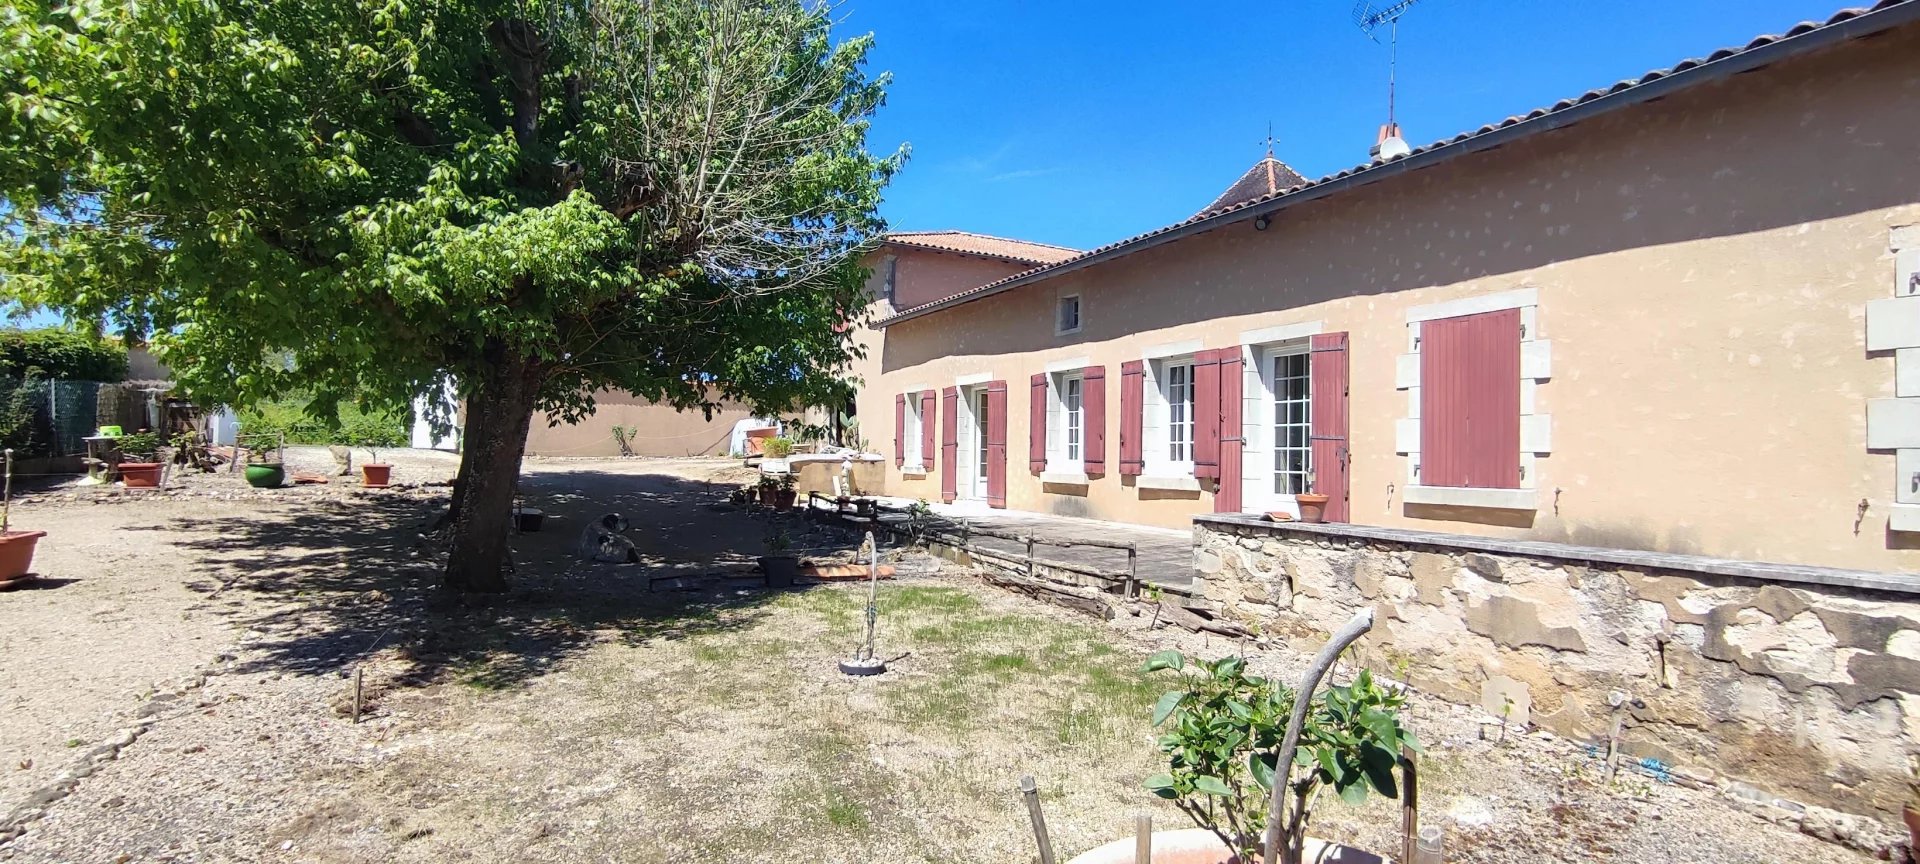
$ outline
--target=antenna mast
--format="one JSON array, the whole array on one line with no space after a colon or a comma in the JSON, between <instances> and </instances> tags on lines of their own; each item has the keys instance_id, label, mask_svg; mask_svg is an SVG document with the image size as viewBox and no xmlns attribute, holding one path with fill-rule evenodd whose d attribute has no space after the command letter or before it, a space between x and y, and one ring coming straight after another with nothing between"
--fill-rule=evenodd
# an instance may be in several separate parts
<instances>
[{"instance_id":1,"label":"antenna mast","mask_svg":"<svg viewBox=\"0 0 1920 864\"><path fill-rule=\"evenodd\" d=\"M1398 0L1383 9L1375 7L1370 0L1358 0L1352 10L1352 20L1368 38L1378 43L1376 31L1383 24L1387 25L1390 35L1390 53L1388 123L1389 128L1396 129L1397 47L1397 27L1399 20L1420 0Z\"/></svg>"}]
</instances>

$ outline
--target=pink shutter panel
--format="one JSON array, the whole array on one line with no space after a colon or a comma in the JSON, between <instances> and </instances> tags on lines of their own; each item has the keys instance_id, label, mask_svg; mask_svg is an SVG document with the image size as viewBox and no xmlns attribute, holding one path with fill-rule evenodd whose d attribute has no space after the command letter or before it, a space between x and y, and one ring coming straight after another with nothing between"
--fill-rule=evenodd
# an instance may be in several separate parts
<instances>
[{"instance_id":1,"label":"pink shutter panel","mask_svg":"<svg viewBox=\"0 0 1920 864\"><path fill-rule=\"evenodd\" d=\"M1048 376L1043 373L1032 375L1030 381L1029 465L1031 473L1039 474L1044 472L1047 464L1046 442L1047 438Z\"/></svg>"},{"instance_id":2,"label":"pink shutter panel","mask_svg":"<svg viewBox=\"0 0 1920 864\"><path fill-rule=\"evenodd\" d=\"M905 425L906 409L906 394L897 394L895 401L895 459L896 467L904 466L906 423Z\"/></svg>"},{"instance_id":3,"label":"pink shutter panel","mask_svg":"<svg viewBox=\"0 0 1920 864\"><path fill-rule=\"evenodd\" d=\"M951 503L957 498L958 464L958 387L947 387L942 390L941 445L941 495L943 503Z\"/></svg>"},{"instance_id":4,"label":"pink shutter panel","mask_svg":"<svg viewBox=\"0 0 1920 864\"><path fill-rule=\"evenodd\" d=\"M1519 414L1520 316L1517 308L1468 316L1421 322L1421 443L1419 484L1433 486L1488 488L1519 488Z\"/></svg>"},{"instance_id":5,"label":"pink shutter panel","mask_svg":"<svg viewBox=\"0 0 1920 864\"><path fill-rule=\"evenodd\" d=\"M1106 469L1106 428L1105 415L1104 366L1091 366L1083 369L1082 400L1083 455L1084 469L1088 474L1104 474Z\"/></svg>"},{"instance_id":6,"label":"pink shutter panel","mask_svg":"<svg viewBox=\"0 0 1920 864\"><path fill-rule=\"evenodd\" d=\"M1214 495L1214 512L1236 513L1242 510L1243 462L1243 400L1244 380L1242 351L1237 348L1220 349L1218 410L1219 422L1219 478Z\"/></svg>"},{"instance_id":7,"label":"pink shutter panel","mask_svg":"<svg viewBox=\"0 0 1920 864\"><path fill-rule=\"evenodd\" d=\"M1220 476L1219 461L1220 416L1219 411L1219 352L1209 350L1197 353L1194 358L1193 446L1194 474L1195 478L1216 478Z\"/></svg>"},{"instance_id":8,"label":"pink shutter panel","mask_svg":"<svg viewBox=\"0 0 1920 864\"><path fill-rule=\"evenodd\" d=\"M1348 333L1337 332L1314 335L1310 339L1309 376L1310 402L1310 466L1315 480L1313 491L1330 496L1323 517L1328 522L1346 522L1351 520L1350 490Z\"/></svg>"},{"instance_id":9,"label":"pink shutter panel","mask_svg":"<svg viewBox=\"0 0 1920 864\"><path fill-rule=\"evenodd\" d=\"M987 500L989 507L1005 509L1006 505L1007 469L1007 410L1008 402L1006 381L991 381L986 385L988 404L987 442L988 446Z\"/></svg>"},{"instance_id":10,"label":"pink shutter panel","mask_svg":"<svg viewBox=\"0 0 1920 864\"><path fill-rule=\"evenodd\" d=\"M933 391L927 390L919 393L920 406L922 445L921 464L923 468L931 467L936 453L936 424L935 395Z\"/></svg>"},{"instance_id":11,"label":"pink shutter panel","mask_svg":"<svg viewBox=\"0 0 1920 864\"><path fill-rule=\"evenodd\" d=\"M1130 476L1140 476L1144 469L1143 413L1144 361L1135 360L1122 363L1122 380L1120 422L1120 474Z\"/></svg>"}]
</instances>

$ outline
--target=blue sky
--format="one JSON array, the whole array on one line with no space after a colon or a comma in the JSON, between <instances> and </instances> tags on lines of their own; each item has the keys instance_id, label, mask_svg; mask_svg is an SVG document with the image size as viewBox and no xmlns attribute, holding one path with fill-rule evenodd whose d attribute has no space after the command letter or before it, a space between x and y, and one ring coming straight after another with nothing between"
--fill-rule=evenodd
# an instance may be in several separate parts
<instances>
[{"instance_id":1,"label":"blue sky","mask_svg":"<svg viewBox=\"0 0 1920 864\"><path fill-rule=\"evenodd\" d=\"M889 190L883 212L895 230L959 229L1088 248L1184 219L1205 205L1262 155L1268 122L1273 124L1277 156L1311 179L1360 163L1385 117L1388 47L1368 40L1350 21L1351 0L1076 2L845 0L839 9L844 31L876 33L872 68L895 74L889 98L868 139L876 150L910 142L914 155ZM1768 33L1832 15L1845 0L1421 0L1400 25L1399 121L1416 146Z\"/></svg>"}]
</instances>

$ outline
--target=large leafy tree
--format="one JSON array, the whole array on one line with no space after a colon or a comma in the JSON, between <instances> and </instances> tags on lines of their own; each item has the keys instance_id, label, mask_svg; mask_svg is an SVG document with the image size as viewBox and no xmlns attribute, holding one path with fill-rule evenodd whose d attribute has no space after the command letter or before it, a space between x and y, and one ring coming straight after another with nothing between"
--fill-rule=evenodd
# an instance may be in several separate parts
<instances>
[{"instance_id":1,"label":"large leafy tree","mask_svg":"<svg viewBox=\"0 0 1920 864\"><path fill-rule=\"evenodd\" d=\"M531 417L542 408L574 420L591 410L594 390L612 387L692 410L731 398L768 408L835 403L851 348L839 323L862 304L857 249L879 231L878 196L901 158L866 150L867 120L883 100L885 77L862 72L870 36L834 43L827 9L808 0L145 0L3 1L0 28L0 279L10 300L147 330L190 391L203 400L242 404L291 389L398 405L451 379L464 398L464 453L455 490L447 583L464 591L505 588L507 519Z\"/></svg>"}]
</instances>

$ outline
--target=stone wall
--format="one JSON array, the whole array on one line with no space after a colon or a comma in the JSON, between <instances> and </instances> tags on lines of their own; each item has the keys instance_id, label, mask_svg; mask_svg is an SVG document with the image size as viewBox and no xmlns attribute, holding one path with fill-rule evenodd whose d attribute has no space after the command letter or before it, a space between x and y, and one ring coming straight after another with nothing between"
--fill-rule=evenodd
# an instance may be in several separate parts
<instances>
[{"instance_id":1,"label":"stone wall","mask_svg":"<svg viewBox=\"0 0 1920 864\"><path fill-rule=\"evenodd\" d=\"M1581 740L1604 742L1610 723L1609 693L1619 690L1646 703L1631 713L1623 748L1634 757L1655 757L1687 775L1897 823L1906 788L1908 754L1920 749L1920 577L1780 565L1346 525L1275 524L1242 515L1195 518L1196 587L1226 615L1313 650L1362 604L1376 607L1376 628L1359 646L1361 661L1423 690Z\"/></svg>"}]
</instances>

